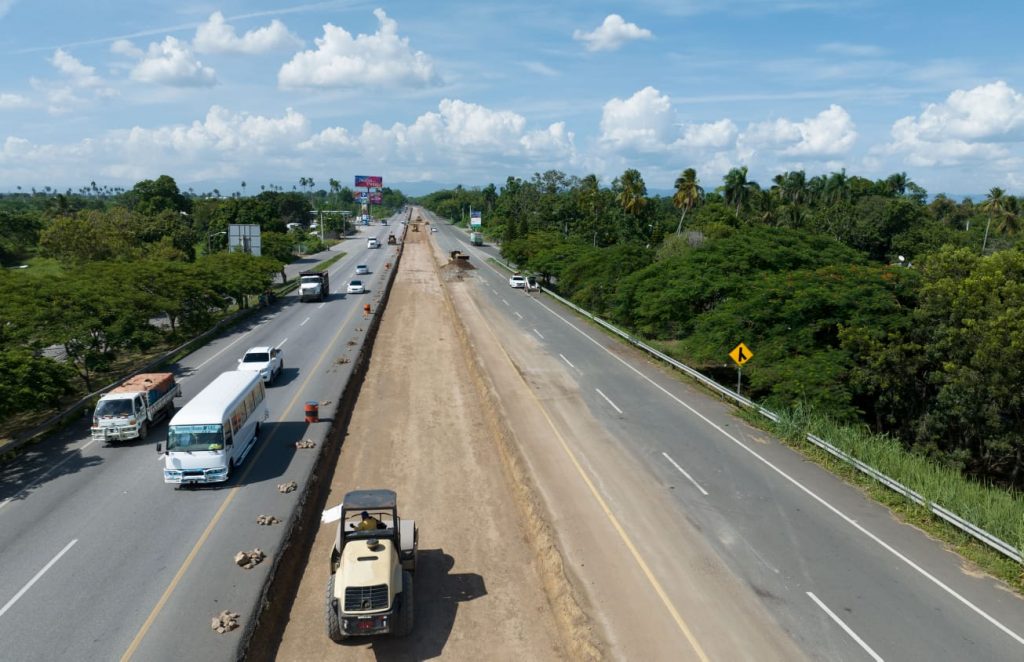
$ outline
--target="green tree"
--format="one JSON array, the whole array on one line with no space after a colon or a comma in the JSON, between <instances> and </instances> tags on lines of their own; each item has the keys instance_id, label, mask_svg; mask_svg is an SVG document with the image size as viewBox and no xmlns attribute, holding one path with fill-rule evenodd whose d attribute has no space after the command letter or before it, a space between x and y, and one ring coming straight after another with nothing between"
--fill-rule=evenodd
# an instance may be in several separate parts
<instances>
[{"instance_id":1,"label":"green tree","mask_svg":"<svg viewBox=\"0 0 1024 662\"><path fill-rule=\"evenodd\" d=\"M676 229L676 235L680 234L687 213L699 203L704 195L704 190L699 184L697 177L696 170L692 168L686 168L675 181L675 193L672 199L673 204L676 208L682 210L679 222Z\"/></svg>"},{"instance_id":2,"label":"green tree","mask_svg":"<svg viewBox=\"0 0 1024 662\"><path fill-rule=\"evenodd\" d=\"M748 181L748 168L744 166L740 168L733 168L726 174L723 180L722 192L726 204L734 207L736 214L739 215L741 208L747 204L755 190L760 190L756 182Z\"/></svg>"},{"instance_id":3,"label":"green tree","mask_svg":"<svg viewBox=\"0 0 1024 662\"><path fill-rule=\"evenodd\" d=\"M191 202L189 198L182 195L174 179L167 175L161 175L155 180L143 180L137 183L125 197L129 208L141 214L150 215L165 211L183 212L187 213L191 211Z\"/></svg>"},{"instance_id":4,"label":"green tree","mask_svg":"<svg viewBox=\"0 0 1024 662\"><path fill-rule=\"evenodd\" d=\"M987 219L984 238L981 251L984 255L987 245L990 225L993 218L1001 219L1007 214L1008 200L1004 190L998 187L991 188L987 197L980 207L987 215Z\"/></svg>"}]
</instances>

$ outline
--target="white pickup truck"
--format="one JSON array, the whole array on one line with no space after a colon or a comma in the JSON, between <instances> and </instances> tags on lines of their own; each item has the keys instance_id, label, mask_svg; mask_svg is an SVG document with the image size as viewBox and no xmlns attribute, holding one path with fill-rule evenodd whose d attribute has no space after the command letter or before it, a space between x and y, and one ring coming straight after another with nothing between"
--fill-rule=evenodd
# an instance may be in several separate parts
<instances>
[{"instance_id":1,"label":"white pickup truck","mask_svg":"<svg viewBox=\"0 0 1024 662\"><path fill-rule=\"evenodd\" d=\"M258 372L265 383L270 384L279 376L283 369L283 353L280 348L268 347L253 347L248 349L242 358L238 360L238 370Z\"/></svg>"},{"instance_id":2,"label":"white pickup truck","mask_svg":"<svg viewBox=\"0 0 1024 662\"><path fill-rule=\"evenodd\" d=\"M130 378L101 397L94 410L91 431L92 440L108 442L135 439L146 439L150 425L162 416L172 417L174 410L173 400L181 395L180 385L176 384L173 373L143 373Z\"/></svg>"}]
</instances>

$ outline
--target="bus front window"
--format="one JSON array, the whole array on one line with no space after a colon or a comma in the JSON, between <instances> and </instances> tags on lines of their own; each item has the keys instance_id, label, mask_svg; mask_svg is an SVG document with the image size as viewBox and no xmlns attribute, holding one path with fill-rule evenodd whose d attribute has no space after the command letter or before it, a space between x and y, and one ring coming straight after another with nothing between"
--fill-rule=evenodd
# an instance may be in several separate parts
<instances>
[{"instance_id":1,"label":"bus front window","mask_svg":"<svg viewBox=\"0 0 1024 662\"><path fill-rule=\"evenodd\" d=\"M168 434L167 451L209 451L222 450L224 441L222 425L178 425L169 427Z\"/></svg>"}]
</instances>

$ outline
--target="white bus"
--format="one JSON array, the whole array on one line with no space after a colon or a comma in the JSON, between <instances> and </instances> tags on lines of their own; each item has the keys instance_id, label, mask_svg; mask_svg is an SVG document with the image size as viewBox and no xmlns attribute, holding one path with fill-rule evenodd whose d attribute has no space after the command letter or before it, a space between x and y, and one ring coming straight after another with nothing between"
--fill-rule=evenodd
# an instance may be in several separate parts
<instances>
[{"instance_id":1,"label":"white bus","mask_svg":"<svg viewBox=\"0 0 1024 662\"><path fill-rule=\"evenodd\" d=\"M178 411L169 423L166 450L157 445L157 451L165 453L164 470L164 482L174 484L226 482L234 468L242 463L257 441L261 423L269 418L265 388L259 373L238 371L222 373Z\"/></svg>"}]
</instances>

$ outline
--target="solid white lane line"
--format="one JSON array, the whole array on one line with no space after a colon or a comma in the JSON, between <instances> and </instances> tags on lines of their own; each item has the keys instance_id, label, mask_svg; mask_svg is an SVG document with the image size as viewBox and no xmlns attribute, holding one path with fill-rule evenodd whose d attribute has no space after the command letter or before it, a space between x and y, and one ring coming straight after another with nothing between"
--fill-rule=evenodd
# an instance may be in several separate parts
<instances>
[{"instance_id":1,"label":"solid white lane line","mask_svg":"<svg viewBox=\"0 0 1024 662\"><path fill-rule=\"evenodd\" d=\"M498 296L498 291L492 288L492 291L495 296Z\"/></svg>"},{"instance_id":2,"label":"solid white lane line","mask_svg":"<svg viewBox=\"0 0 1024 662\"><path fill-rule=\"evenodd\" d=\"M321 302L317 307L318 310L325 306L327 302L325 301L323 302Z\"/></svg>"},{"instance_id":3,"label":"solid white lane line","mask_svg":"<svg viewBox=\"0 0 1024 662\"><path fill-rule=\"evenodd\" d=\"M281 342L276 345L277 348L279 349L287 342L288 338L289 337L285 337Z\"/></svg>"},{"instance_id":4,"label":"solid white lane line","mask_svg":"<svg viewBox=\"0 0 1024 662\"><path fill-rule=\"evenodd\" d=\"M33 577L24 587L0 609L0 618L33 586L69 549L79 541L75 539L70 542Z\"/></svg>"},{"instance_id":5,"label":"solid white lane line","mask_svg":"<svg viewBox=\"0 0 1024 662\"><path fill-rule=\"evenodd\" d=\"M47 476L67 462L80 456L72 453L39 476L39 477L13 496L0 501L0 510L9 503L16 500L31 489L43 481ZM92 439L78 449L80 453L93 444L96 440Z\"/></svg>"},{"instance_id":6,"label":"solid white lane line","mask_svg":"<svg viewBox=\"0 0 1024 662\"><path fill-rule=\"evenodd\" d=\"M193 370L198 371L208 363L216 358L225 351L231 347L244 337L251 333L252 329L243 333L238 337L219 351L197 366ZM179 379L178 381L183 381L183 379Z\"/></svg>"},{"instance_id":7,"label":"solid white lane line","mask_svg":"<svg viewBox=\"0 0 1024 662\"><path fill-rule=\"evenodd\" d=\"M533 332L542 340L544 339L543 335L535 328L534 327Z\"/></svg>"},{"instance_id":8,"label":"solid white lane line","mask_svg":"<svg viewBox=\"0 0 1024 662\"><path fill-rule=\"evenodd\" d=\"M310 317L306 317L300 324L300 327L305 325L311 318Z\"/></svg>"},{"instance_id":9,"label":"solid white lane line","mask_svg":"<svg viewBox=\"0 0 1024 662\"><path fill-rule=\"evenodd\" d=\"M623 414L622 410L612 402L613 401L599 389L595 388L596 392L603 398L607 401L609 405L613 407L619 414Z\"/></svg>"},{"instance_id":10,"label":"solid white lane line","mask_svg":"<svg viewBox=\"0 0 1024 662\"><path fill-rule=\"evenodd\" d=\"M574 369L575 369L575 367L565 356L560 353L559 354L559 355L562 359L567 364Z\"/></svg>"},{"instance_id":11,"label":"solid white lane line","mask_svg":"<svg viewBox=\"0 0 1024 662\"><path fill-rule=\"evenodd\" d=\"M666 452L662 452L662 455L682 474L705 496L710 495L696 480L670 457Z\"/></svg>"},{"instance_id":12,"label":"solid white lane line","mask_svg":"<svg viewBox=\"0 0 1024 662\"><path fill-rule=\"evenodd\" d=\"M517 311L514 311L514 313L520 320L524 319L522 315Z\"/></svg>"},{"instance_id":13,"label":"solid white lane line","mask_svg":"<svg viewBox=\"0 0 1024 662\"><path fill-rule=\"evenodd\" d=\"M1024 638L1013 631L983 610L968 600L946 584L861 525L781 469L747 445L647 376L623 359L612 352L595 339L554 310L540 301L535 299L540 305L615 359L714 429L790 483L910 567L959 602L1023 646Z\"/></svg>"},{"instance_id":14,"label":"solid white lane line","mask_svg":"<svg viewBox=\"0 0 1024 662\"><path fill-rule=\"evenodd\" d=\"M811 592L805 593L835 622L855 641L877 662L884 662L883 658L881 657L848 626L827 606Z\"/></svg>"},{"instance_id":15,"label":"solid white lane line","mask_svg":"<svg viewBox=\"0 0 1024 662\"><path fill-rule=\"evenodd\" d=\"M508 301L504 299L502 299L502 302L507 306L509 306L510 305Z\"/></svg>"}]
</instances>

